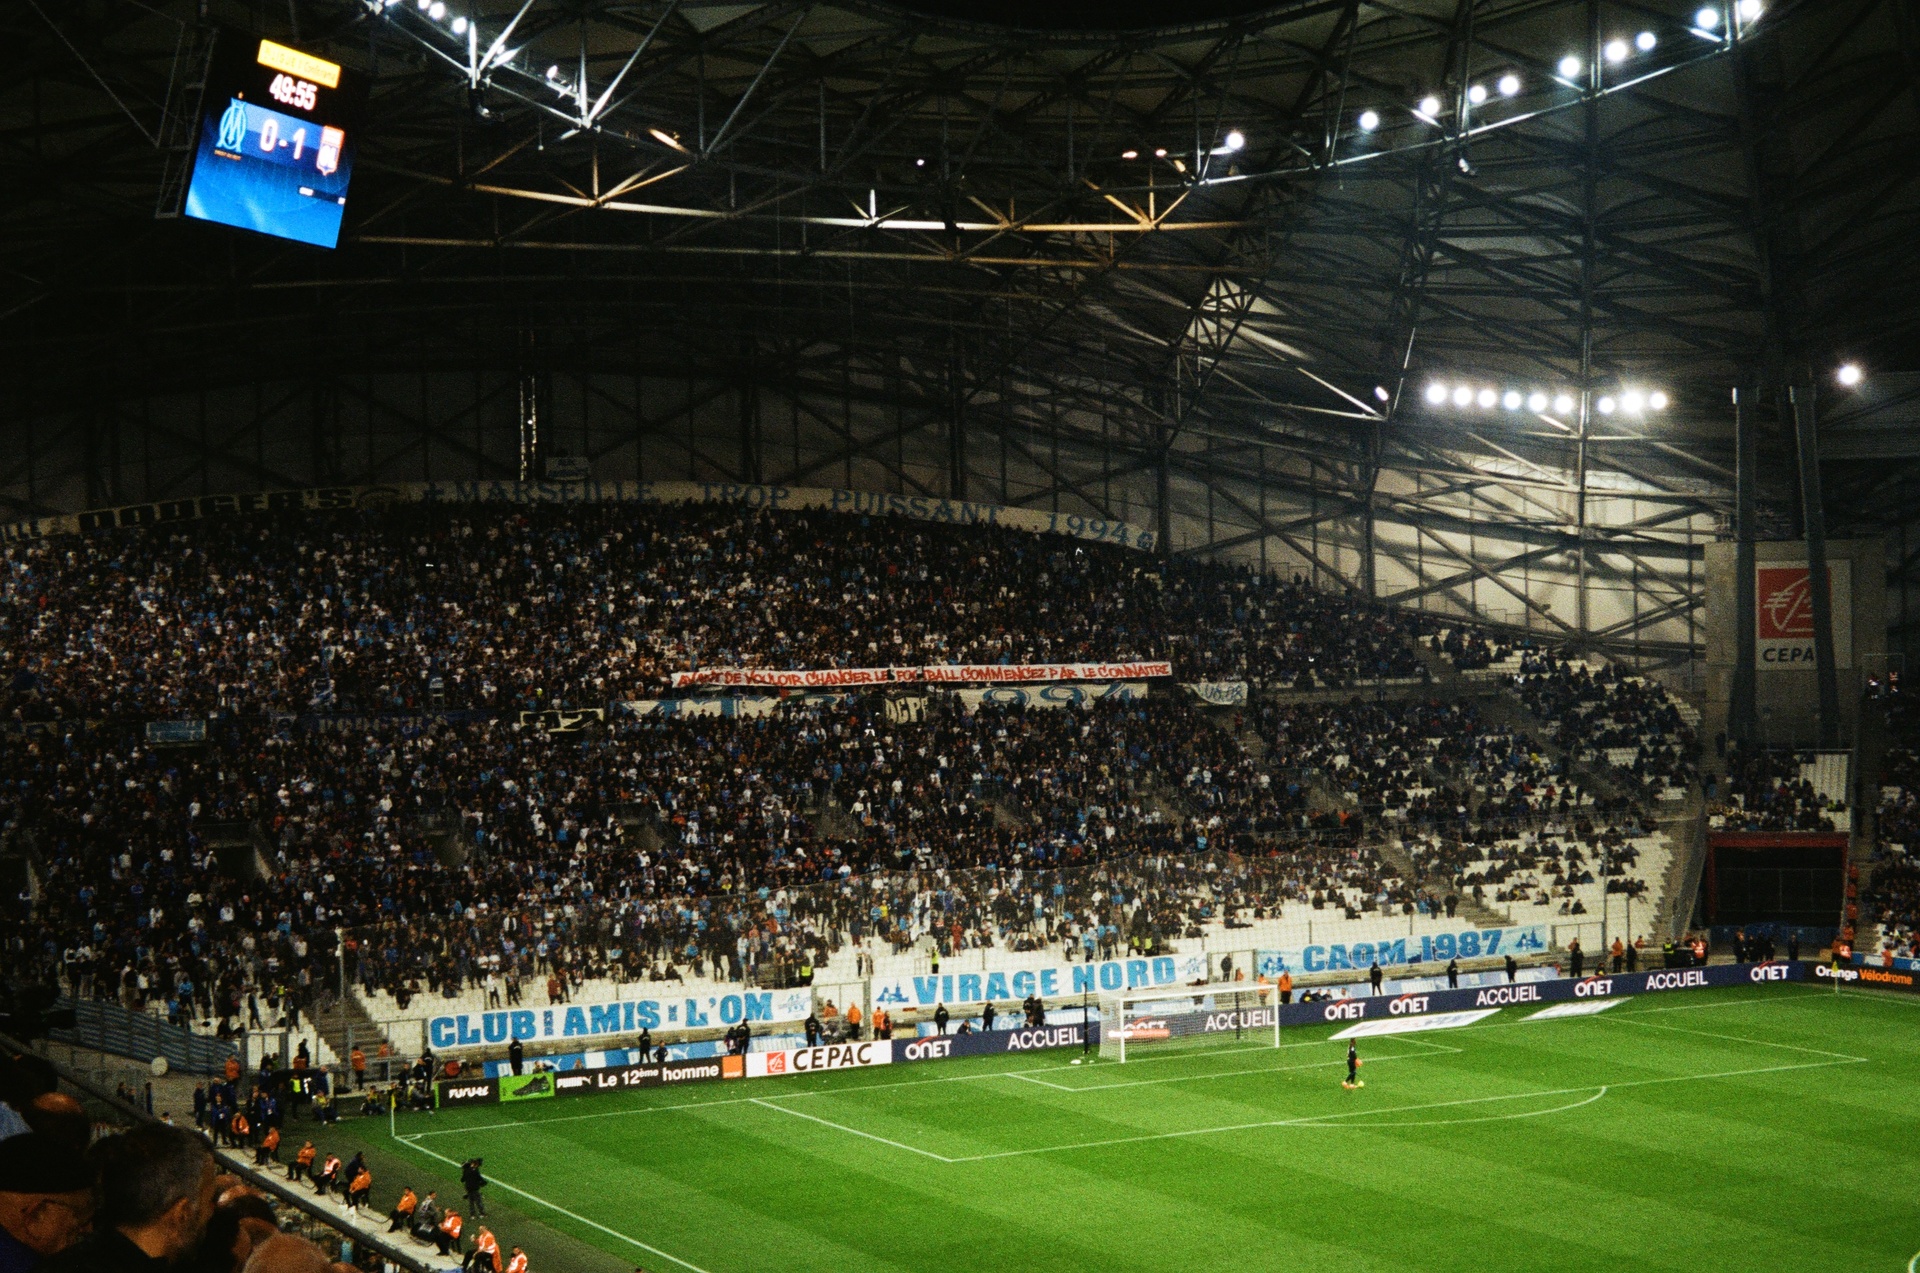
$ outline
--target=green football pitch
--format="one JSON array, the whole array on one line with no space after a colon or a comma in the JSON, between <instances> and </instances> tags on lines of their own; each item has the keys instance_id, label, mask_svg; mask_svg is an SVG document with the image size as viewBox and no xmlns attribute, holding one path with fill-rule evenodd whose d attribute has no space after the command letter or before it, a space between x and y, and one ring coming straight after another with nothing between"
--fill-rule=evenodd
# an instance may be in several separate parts
<instances>
[{"instance_id":1,"label":"green football pitch","mask_svg":"<svg viewBox=\"0 0 1920 1273\"><path fill-rule=\"evenodd\" d=\"M1288 1031L1280 1048L1227 1045L1074 1066L1065 1052L926 1063L448 1112L400 1121L401 1154L446 1176L459 1160L481 1154L502 1202L629 1265L704 1273L986 1269L1390 1271L1423 1270L1906 1270L1920 1247L1920 1215L1912 1196L1920 1149L1920 1000L1792 985L1630 999L1599 1015L1534 1022L1513 1008L1466 1028L1361 1040L1363 1089L1343 1089L1345 1045L1326 1027Z\"/></svg>"}]
</instances>

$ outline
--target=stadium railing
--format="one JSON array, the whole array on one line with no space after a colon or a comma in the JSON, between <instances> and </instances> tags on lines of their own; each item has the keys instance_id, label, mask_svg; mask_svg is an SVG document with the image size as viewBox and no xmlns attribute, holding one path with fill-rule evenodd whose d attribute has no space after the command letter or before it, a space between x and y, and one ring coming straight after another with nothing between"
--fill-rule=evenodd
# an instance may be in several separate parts
<instances>
[{"instance_id":1,"label":"stadium railing","mask_svg":"<svg viewBox=\"0 0 1920 1273\"><path fill-rule=\"evenodd\" d=\"M106 1000L81 999L61 1002L57 1007L74 1010L75 1027L50 1030L50 1037L61 1043L146 1061L164 1056L172 1070L204 1075L221 1073L228 1058L240 1055L237 1047L230 1041L192 1034L151 1015L133 1012L120 1004Z\"/></svg>"}]
</instances>

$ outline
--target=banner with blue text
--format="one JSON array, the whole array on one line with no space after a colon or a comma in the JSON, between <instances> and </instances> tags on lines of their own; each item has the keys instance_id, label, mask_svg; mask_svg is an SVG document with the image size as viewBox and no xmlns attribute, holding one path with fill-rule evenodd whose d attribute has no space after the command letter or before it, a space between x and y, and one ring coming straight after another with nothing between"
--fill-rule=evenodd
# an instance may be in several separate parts
<instances>
[{"instance_id":1,"label":"banner with blue text","mask_svg":"<svg viewBox=\"0 0 1920 1273\"><path fill-rule=\"evenodd\" d=\"M986 971L954 972L874 980L873 1003L888 1008L931 1008L943 1003L949 1005L1023 1000L1036 994L1044 998L1102 994L1175 986L1207 979L1205 956L1196 954L1069 964L1048 963Z\"/></svg>"},{"instance_id":2,"label":"banner with blue text","mask_svg":"<svg viewBox=\"0 0 1920 1273\"><path fill-rule=\"evenodd\" d=\"M503 1046L513 1039L529 1042L584 1039L657 1030L688 1030L740 1024L780 1023L803 1020L812 1010L811 990L805 988L698 995L676 999L646 999L444 1015L428 1019L427 1040L435 1051L488 1046Z\"/></svg>"},{"instance_id":3,"label":"banner with blue text","mask_svg":"<svg viewBox=\"0 0 1920 1273\"><path fill-rule=\"evenodd\" d=\"M1275 978L1283 971L1296 974L1368 969L1375 961L1385 968L1417 962L1446 962L1450 960L1537 954L1548 949L1549 934L1545 924L1500 928L1465 928L1455 932L1344 943L1311 944L1301 948L1260 950L1255 953L1258 974Z\"/></svg>"}]
</instances>

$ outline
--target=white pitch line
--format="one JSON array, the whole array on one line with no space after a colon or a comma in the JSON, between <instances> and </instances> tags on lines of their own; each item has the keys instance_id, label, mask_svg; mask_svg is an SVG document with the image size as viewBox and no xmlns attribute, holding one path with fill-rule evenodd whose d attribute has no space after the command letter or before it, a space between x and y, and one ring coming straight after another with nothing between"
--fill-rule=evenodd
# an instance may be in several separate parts
<instances>
[{"instance_id":1,"label":"white pitch line","mask_svg":"<svg viewBox=\"0 0 1920 1273\"><path fill-rule=\"evenodd\" d=\"M1474 1118L1399 1121L1377 1124L1343 1124L1365 1128L1377 1127L1389 1130L1428 1126L1449 1126L1496 1121L1510 1121L1539 1117L1566 1112L1594 1103L1608 1095L1608 1085L1601 1085L1592 1096L1564 1105L1541 1110ZM1316 1124L1309 1121L1298 1124L1304 1126L1333 1124ZM1343 1114L1328 1117L1349 1117Z\"/></svg>"},{"instance_id":2,"label":"white pitch line","mask_svg":"<svg viewBox=\"0 0 1920 1273\"><path fill-rule=\"evenodd\" d=\"M1229 1132L1297 1126L1340 1126L1331 1120L1367 1114L1402 1113L1547 1096L1572 1095L1596 1090L1591 1087L1550 1089L1506 1095L1322 1115L1158 1133L957 1157L950 1160L956 1164ZM1829 1067L1868 1060L1864 1058L1843 1057L1835 1060L1618 1082L1605 1086L1615 1089L1717 1079Z\"/></svg>"},{"instance_id":3,"label":"white pitch line","mask_svg":"<svg viewBox=\"0 0 1920 1273\"><path fill-rule=\"evenodd\" d=\"M1037 1078L1031 1077L1027 1072L1006 1072L1005 1076L1054 1090L1071 1093L1082 1089Z\"/></svg>"},{"instance_id":4,"label":"white pitch line","mask_svg":"<svg viewBox=\"0 0 1920 1273\"><path fill-rule=\"evenodd\" d=\"M684 1259L587 1218L536 1195L503 1182L496 1177L489 1177L491 1187L503 1190L611 1237L697 1273L709 1273L709 1271ZM450 1166L459 1167L459 1162L404 1138L395 1138L402 1140L410 1148Z\"/></svg>"},{"instance_id":5,"label":"white pitch line","mask_svg":"<svg viewBox=\"0 0 1920 1273\"><path fill-rule=\"evenodd\" d=\"M1869 1058L1769 1040L1745 1038L1662 1023L1638 1020L1638 1014L1630 1014L1615 1016L1605 1016L1597 1019L1618 1024L1633 1024L1648 1028L1659 1029L1751 1045L1771 1047L1813 1055L1829 1057L1848 1062L1870 1062Z\"/></svg>"},{"instance_id":6,"label":"white pitch line","mask_svg":"<svg viewBox=\"0 0 1920 1273\"><path fill-rule=\"evenodd\" d=\"M921 1155L951 1165L955 1160L939 1154L799 1111L790 1109L759 1098L750 1098L753 1104L846 1133L855 1135L902 1150Z\"/></svg>"}]
</instances>

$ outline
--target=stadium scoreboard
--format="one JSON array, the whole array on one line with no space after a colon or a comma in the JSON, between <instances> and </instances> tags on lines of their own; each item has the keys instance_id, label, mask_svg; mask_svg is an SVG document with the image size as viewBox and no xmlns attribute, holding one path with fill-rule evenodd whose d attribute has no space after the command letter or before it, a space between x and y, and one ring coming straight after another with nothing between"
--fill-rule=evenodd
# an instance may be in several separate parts
<instances>
[{"instance_id":1,"label":"stadium scoreboard","mask_svg":"<svg viewBox=\"0 0 1920 1273\"><path fill-rule=\"evenodd\" d=\"M193 167L184 209L187 216L331 249L338 244L364 106L365 85L360 76L338 64L266 39L226 32L218 42L208 72Z\"/></svg>"}]
</instances>

